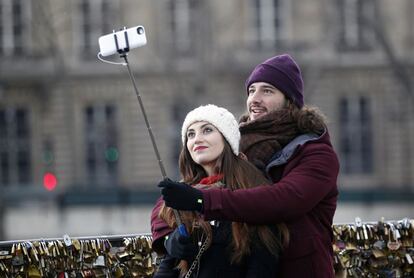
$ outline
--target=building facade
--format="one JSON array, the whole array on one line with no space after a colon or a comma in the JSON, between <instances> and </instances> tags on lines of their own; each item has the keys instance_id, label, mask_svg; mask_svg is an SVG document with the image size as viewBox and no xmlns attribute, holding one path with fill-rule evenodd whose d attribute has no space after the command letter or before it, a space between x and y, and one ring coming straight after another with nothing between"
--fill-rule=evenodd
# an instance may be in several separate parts
<instances>
[{"instance_id":1,"label":"building facade","mask_svg":"<svg viewBox=\"0 0 414 278\"><path fill-rule=\"evenodd\" d=\"M147 35L148 45L130 51L128 57L152 127L162 160L170 177L177 178L177 159L181 147L180 134L181 124L187 112L200 104L212 103L226 107L238 117L244 112L245 98L244 80L256 64L274 55L287 52L294 56L302 68L305 84L305 99L308 104L320 107L330 120L329 127L333 142L341 161L340 187L346 197L370 201L390 199L397 202L414 195L414 93L412 76L414 72L414 2L409 0L386 1L360 0L313 1L263 0L196 1L188 0L133 1L129 0L0 0L0 184L3 206L0 210L5 215L17 205L28 201L45 200L62 205L95 203L100 204L145 203L144 192L149 192L151 202L158 191L155 186L162 177L126 66L103 64L97 58L99 36L110 33L115 29L143 25ZM115 55L110 60L123 62Z\"/></svg>"}]
</instances>

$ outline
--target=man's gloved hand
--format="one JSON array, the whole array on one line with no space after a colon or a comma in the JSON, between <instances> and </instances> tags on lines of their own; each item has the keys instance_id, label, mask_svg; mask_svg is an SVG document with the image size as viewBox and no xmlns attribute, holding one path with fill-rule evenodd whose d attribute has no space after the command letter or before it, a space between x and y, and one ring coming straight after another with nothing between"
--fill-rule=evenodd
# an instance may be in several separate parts
<instances>
[{"instance_id":1,"label":"man's gloved hand","mask_svg":"<svg viewBox=\"0 0 414 278\"><path fill-rule=\"evenodd\" d=\"M165 240L164 245L168 254L172 257L178 259L183 259L191 261L195 257L197 253L197 246L193 241L191 237L181 235L177 227Z\"/></svg>"},{"instance_id":2,"label":"man's gloved hand","mask_svg":"<svg viewBox=\"0 0 414 278\"><path fill-rule=\"evenodd\" d=\"M165 202L166 206L176 209L180 210L197 211L201 212L203 208L203 194L201 190L196 189L189 185L184 183L179 182L175 182L167 178L166 178L157 185L162 188L161 193Z\"/></svg>"}]
</instances>

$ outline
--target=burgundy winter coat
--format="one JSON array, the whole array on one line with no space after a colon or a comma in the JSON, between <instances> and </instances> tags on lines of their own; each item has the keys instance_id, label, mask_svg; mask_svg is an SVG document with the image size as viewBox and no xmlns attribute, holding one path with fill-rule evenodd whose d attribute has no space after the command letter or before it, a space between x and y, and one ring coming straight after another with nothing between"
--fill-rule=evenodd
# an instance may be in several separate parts
<instances>
[{"instance_id":1,"label":"burgundy winter coat","mask_svg":"<svg viewBox=\"0 0 414 278\"><path fill-rule=\"evenodd\" d=\"M151 218L151 222L152 244L152 250L161 255L161 254L165 254L165 249L163 244L164 242L164 237L169 234L173 231L173 229L169 227L167 223L162 219L158 216L164 202L163 201L161 196L157 201L152 211Z\"/></svg>"},{"instance_id":2,"label":"burgundy winter coat","mask_svg":"<svg viewBox=\"0 0 414 278\"><path fill-rule=\"evenodd\" d=\"M283 222L287 224L290 234L290 241L289 245L282 254L281 262L282 277L292 278L297 277L334 277L332 241L332 222L336 206L338 192L337 187L337 178L339 170L338 160L330 142L329 134L325 132L322 136L310 135L302 135L292 141L280 152L275 154L265 170L275 185L232 191L227 189L212 189L203 191L204 195L204 216L206 220L226 220L260 224Z\"/></svg>"}]
</instances>

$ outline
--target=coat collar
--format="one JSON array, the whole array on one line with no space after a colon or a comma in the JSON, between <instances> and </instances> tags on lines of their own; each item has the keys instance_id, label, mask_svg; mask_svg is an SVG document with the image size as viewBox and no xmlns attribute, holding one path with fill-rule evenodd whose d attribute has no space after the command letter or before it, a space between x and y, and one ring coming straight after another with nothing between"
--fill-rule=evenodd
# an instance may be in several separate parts
<instances>
[{"instance_id":1,"label":"coat collar","mask_svg":"<svg viewBox=\"0 0 414 278\"><path fill-rule=\"evenodd\" d=\"M279 166L287 163L292 156L298 148L299 147L307 143L320 140L322 138L327 135L328 135L327 129L325 129L325 131L320 135L318 135L314 133L302 134L295 138L282 149L274 154L270 160L270 161L266 167L265 172L268 173L272 167Z\"/></svg>"}]
</instances>

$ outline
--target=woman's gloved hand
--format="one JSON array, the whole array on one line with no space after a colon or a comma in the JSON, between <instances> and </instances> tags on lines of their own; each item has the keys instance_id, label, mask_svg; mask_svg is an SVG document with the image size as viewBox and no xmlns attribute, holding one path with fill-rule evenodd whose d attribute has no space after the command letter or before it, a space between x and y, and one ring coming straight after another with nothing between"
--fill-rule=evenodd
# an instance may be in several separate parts
<instances>
[{"instance_id":1,"label":"woman's gloved hand","mask_svg":"<svg viewBox=\"0 0 414 278\"><path fill-rule=\"evenodd\" d=\"M178 259L182 259L190 261L196 256L197 252L197 246L193 241L191 237L187 236L181 235L178 229L176 229L165 239L164 245L168 254L172 257Z\"/></svg>"},{"instance_id":2,"label":"woman's gloved hand","mask_svg":"<svg viewBox=\"0 0 414 278\"><path fill-rule=\"evenodd\" d=\"M162 187L161 193L165 202L166 206L176 209L180 210L197 211L201 212L203 208L203 194L201 190L196 189L189 185L185 183L179 182L175 182L167 178L158 183L158 187Z\"/></svg>"}]
</instances>

